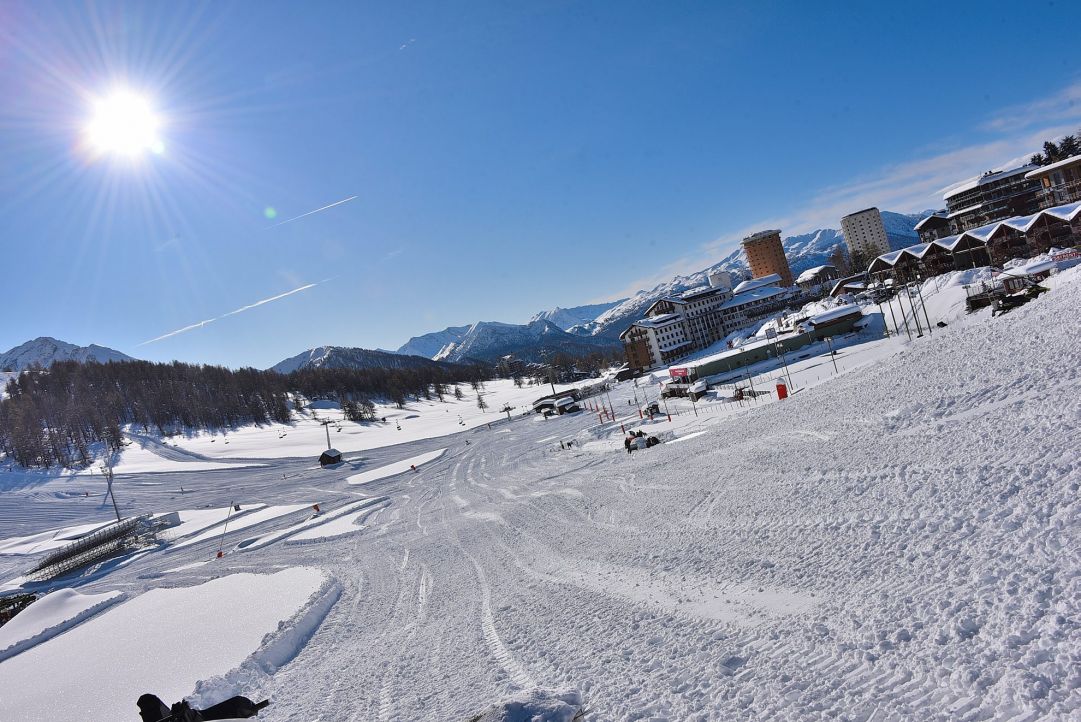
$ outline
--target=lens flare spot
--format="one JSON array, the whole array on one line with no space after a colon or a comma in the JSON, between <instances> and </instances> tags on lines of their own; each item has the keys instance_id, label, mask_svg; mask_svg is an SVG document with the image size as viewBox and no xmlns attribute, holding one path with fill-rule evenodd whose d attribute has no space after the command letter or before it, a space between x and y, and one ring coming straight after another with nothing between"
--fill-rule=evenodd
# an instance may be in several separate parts
<instances>
[{"instance_id":1,"label":"lens flare spot","mask_svg":"<svg viewBox=\"0 0 1081 722\"><path fill-rule=\"evenodd\" d=\"M264 209L264 215L266 219L270 220L274 220L278 214L275 208L269 206Z\"/></svg>"}]
</instances>

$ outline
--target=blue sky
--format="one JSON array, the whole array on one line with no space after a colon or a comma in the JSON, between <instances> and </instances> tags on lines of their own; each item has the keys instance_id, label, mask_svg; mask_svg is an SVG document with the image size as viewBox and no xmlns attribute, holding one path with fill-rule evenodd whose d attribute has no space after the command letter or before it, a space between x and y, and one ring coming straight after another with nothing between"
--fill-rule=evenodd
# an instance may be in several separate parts
<instances>
[{"instance_id":1,"label":"blue sky","mask_svg":"<svg viewBox=\"0 0 1081 722\"><path fill-rule=\"evenodd\" d=\"M113 347L139 357L265 367L314 345L327 344L395 348L413 335L478 320L524 321L538 310L610 299L718 260L748 231L772 225L789 234L838 225L841 214L870 205L905 212L940 206L943 187L1037 149L1041 140L1081 127L1081 64L1070 3L829 3L483 2L464 3L4 3L0 8L0 256L4 305L0 351L39 335ZM163 151L134 161L91 157L80 145L94 99L121 85L147 95L162 120ZM348 198L353 199L293 221L281 222Z\"/></svg>"}]
</instances>

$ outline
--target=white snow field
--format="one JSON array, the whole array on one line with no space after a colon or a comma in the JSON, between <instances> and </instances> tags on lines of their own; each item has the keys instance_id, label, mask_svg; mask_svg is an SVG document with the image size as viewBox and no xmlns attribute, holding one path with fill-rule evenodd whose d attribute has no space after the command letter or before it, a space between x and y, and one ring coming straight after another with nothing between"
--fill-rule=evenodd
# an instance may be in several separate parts
<instances>
[{"instance_id":1,"label":"white snow field","mask_svg":"<svg viewBox=\"0 0 1081 722\"><path fill-rule=\"evenodd\" d=\"M116 591L93 594L82 594L72 589L60 589L37 600L0 628L0 661L11 657L76 625L124 598L124 593Z\"/></svg>"},{"instance_id":2,"label":"white snow field","mask_svg":"<svg viewBox=\"0 0 1081 722\"><path fill-rule=\"evenodd\" d=\"M291 425L274 424L246 427L223 434L202 433L190 436L175 436L166 443L203 459L268 459L290 457L308 457L314 459L326 448L326 431L320 421L331 419L335 422L330 429L331 446L343 452L350 453L444 436L506 420L506 413L499 411L507 405L512 406L514 416L528 411L534 399L552 392L549 385L516 387L510 380L497 380L485 383L482 393L488 407L485 411L477 408L476 393L466 384L460 384L464 397L460 402L449 393L444 401L410 400L402 410L390 405L376 404L376 418L387 420L368 423L344 422L341 410L319 402ZM555 384L557 392L574 386Z\"/></svg>"},{"instance_id":3,"label":"white snow field","mask_svg":"<svg viewBox=\"0 0 1081 722\"><path fill-rule=\"evenodd\" d=\"M788 361L796 392L787 399L736 402L675 400L673 419L639 420L635 404L656 398L656 385L619 384L610 392L617 420L603 423L589 411L545 420L533 416L363 452L365 457L321 470L310 453L267 458L266 466L119 477L116 489L123 513L211 508L216 515L233 501L275 507L319 501L324 514L309 520L278 516L251 527L224 557L201 564L211 543L134 555L50 584L22 584L25 591L126 592L128 600L0 663L0 719L66 718L55 705L73 705L84 719L135 719L134 700L143 691L209 705L235 693L272 701L259 720L464 720L483 713L490 719L567 719L584 707L586 720L1068 720L1081 716L1081 322L1081 272L1074 268L1047 281L1050 293L1001 317L957 315L957 285L946 282L926 301L950 315L949 326L918 339L879 338L881 320L839 345L836 373L824 347ZM0 524L19 535L109 519L108 503L64 492L82 479L28 480L17 475L0 493ZM358 487L349 478L444 449L417 472L384 477ZM619 424L680 441L626 454ZM0 583L24 573L35 556L0 556ZM782 374L764 366L754 369L759 385Z\"/></svg>"},{"instance_id":4,"label":"white snow field","mask_svg":"<svg viewBox=\"0 0 1081 722\"><path fill-rule=\"evenodd\" d=\"M423 465L438 458L444 454L446 450L445 448L423 454L354 475L347 478L348 484L355 485L366 484L376 480L410 471L415 466L418 470Z\"/></svg>"},{"instance_id":5,"label":"white snow field","mask_svg":"<svg viewBox=\"0 0 1081 722\"><path fill-rule=\"evenodd\" d=\"M140 694L150 691L168 700L190 694L198 681L238 668L248 656L269 645L264 637L305 607L327 580L318 569L294 568L271 574L232 574L191 588L151 590L100 615L49 641L0 663L0 720L113 720L138 719L134 703Z\"/></svg>"}]
</instances>

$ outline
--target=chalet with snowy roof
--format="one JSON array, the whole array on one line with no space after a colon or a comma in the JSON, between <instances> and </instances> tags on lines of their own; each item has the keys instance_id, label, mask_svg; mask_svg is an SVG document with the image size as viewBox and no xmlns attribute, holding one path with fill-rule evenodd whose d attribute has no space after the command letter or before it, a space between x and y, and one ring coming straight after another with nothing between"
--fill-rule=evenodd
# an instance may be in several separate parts
<instances>
[{"instance_id":1,"label":"chalet with snowy roof","mask_svg":"<svg viewBox=\"0 0 1081 722\"><path fill-rule=\"evenodd\" d=\"M1013 258L1025 258L1048 252L1052 247L1067 247L1081 244L1081 201L1045 209L1028 215L1008 218L926 243L918 244L878 256L869 266L868 273L880 279L891 278L904 282L935 275L948 271L987 265L999 266Z\"/></svg>"},{"instance_id":2,"label":"chalet with snowy roof","mask_svg":"<svg viewBox=\"0 0 1081 722\"><path fill-rule=\"evenodd\" d=\"M943 209L935 212L920 221L914 226L914 230L918 233L920 240L928 243L937 239L945 237L952 233L947 211Z\"/></svg>"},{"instance_id":3,"label":"chalet with snowy roof","mask_svg":"<svg viewBox=\"0 0 1081 722\"><path fill-rule=\"evenodd\" d=\"M1040 189L1038 199L1040 208L1045 209L1057 206L1081 201L1081 155L1076 155L1045 166L1039 167L1025 174L1025 178L1040 183Z\"/></svg>"},{"instance_id":4,"label":"chalet with snowy roof","mask_svg":"<svg viewBox=\"0 0 1081 722\"><path fill-rule=\"evenodd\" d=\"M808 292L813 291L819 288L824 284L838 278L840 274L839 270L833 265L826 264L807 269L796 278L796 285Z\"/></svg>"}]
</instances>

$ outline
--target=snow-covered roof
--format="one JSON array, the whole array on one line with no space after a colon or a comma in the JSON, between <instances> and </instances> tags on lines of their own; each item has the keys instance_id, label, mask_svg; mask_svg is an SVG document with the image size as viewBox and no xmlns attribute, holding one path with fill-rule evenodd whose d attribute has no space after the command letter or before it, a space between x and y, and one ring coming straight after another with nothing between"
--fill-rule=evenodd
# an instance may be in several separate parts
<instances>
[{"instance_id":1,"label":"snow-covered roof","mask_svg":"<svg viewBox=\"0 0 1081 722\"><path fill-rule=\"evenodd\" d=\"M740 293L720 306L721 309L727 309L734 308L778 295L788 293L787 289L773 286L764 286Z\"/></svg>"},{"instance_id":2,"label":"snow-covered roof","mask_svg":"<svg viewBox=\"0 0 1081 722\"><path fill-rule=\"evenodd\" d=\"M947 215L945 211L941 210L935 212L921 220L914 226L914 230L920 230L924 225L933 220L940 220L944 221L947 219Z\"/></svg>"},{"instance_id":3,"label":"snow-covered roof","mask_svg":"<svg viewBox=\"0 0 1081 722\"><path fill-rule=\"evenodd\" d=\"M984 205L981 203L971 206L952 212L948 214L947 218L952 218L972 212L980 209Z\"/></svg>"},{"instance_id":4,"label":"snow-covered roof","mask_svg":"<svg viewBox=\"0 0 1081 722\"><path fill-rule=\"evenodd\" d=\"M1026 275L1031 275L1046 272L1057 267L1056 261L1051 259L1037 260L1015 270Z\"/></svg>"},{"instance_id":5,"label":"snow-covered roof","mask_svg":"<svg viewBox=\"0 0 1081 722\"><path fill-rule=\"evenodd\" d=\"M966 231L960 235L965 235L976 238L981 241L985 242L997 232L1000 226L1005 225L1001 222L994 222Z\"/></svg>"},{"instance_id":6,"label":"snow-covered roof","mask_svg":"<svg viewBox=\"0 0 1081 722\"><path fill-rule=\"evenodd\" d=\"M1040 212L1062 220L1073 221L1081 212L1081 202L1078 202L1055 207L1053 207Z\"/></svg>"},{"instance_id":7,"label":"snow-covered roof","mask_svg":"<svg viewBox=\"0 0 1081 722\"><path fill-rule=\"evenodd\" d=\"M832 309L816 315L808 319L807 322L813 325L818 325L851 315L862 315L862 310L858 305L852 304L847 304Z\"/></svg>"},{"instance_id":8,"label":"snow-covered roof","mask_svg":"<svg viewBox=\"0 0 1081 722\"><path fill-rule=\"evenodd\" d=\"M1037 167L1030 164L1007 170L990 172L971 180L951 189L944 194L944 199L948 199L958 194L975 188L981 185L991 183L1018 175L1025 174Z\"/></svg>"},{"instance_id":9,"label":"snow-covered roof","mask_svg":"<svg viewBox=\"0 0 1081 722\"><path fill-rule=\"evenodd\" d=\"M1005 220L1003 224L1009 227L1026 233L1041 217L1040 212L1026 216L1018 217Z\"/></svg>"},{"instance_id":10,"label":"snow-covered roof","mask_svg":"<svg viewBox=\"0 0 1081 722\"><path fill-rule=\"evenodd\" d=\"M684 300L688 300L695 297L711 294L719 292L720 289L709 286L699 286L685 291L680 295L680 299Z\"/></svg>"},{"instance_id":11,"label":"snow-covered roof","mask_svg":"<svg viewBox=\"0 0 1081 722\"><path fill-rule=\"evenodd\" d=\"M1081 155L1076 155L1047 165L1038 167L1034 170L1030 171L1025 174L1026 179L1036 178L1058 169L1077 164L1081 164Z\"/></svg>"},{"instance_id":12,"label":"snow-covered roof","mask_svg":"<svg viewBox=\"0 0 1081 722\"><path fill-rule=\"evenodd\" d=\"M764 276L743 281L733 289L733 293L737 295L758 288L781 282L781 276L775 273Z\"/></svg>"},{"instance_id":13,"label":"snow-covered roof","mask_svg":"<svg viewBox=\"0 0 1081 722\"><path fill-rule=\"evenodd\" d=\"M649 327L659 327L680 320L681 317L677 314L669 313L653 317L644 318L634 322L638 325Z\"/></svg>"},{"instance_id":14,"label":"snow-covered roof","mask_svg":"<svg viewBox=\"0 0 1081 722\"><path fill-rule=\"evenodd\" d=\"M818 275L828 269L836 270L836 267L830 264L826 264L810 268L802 272L795 282L799 283L803 283L812 281Z\"/></svg>"}]
</instances>

